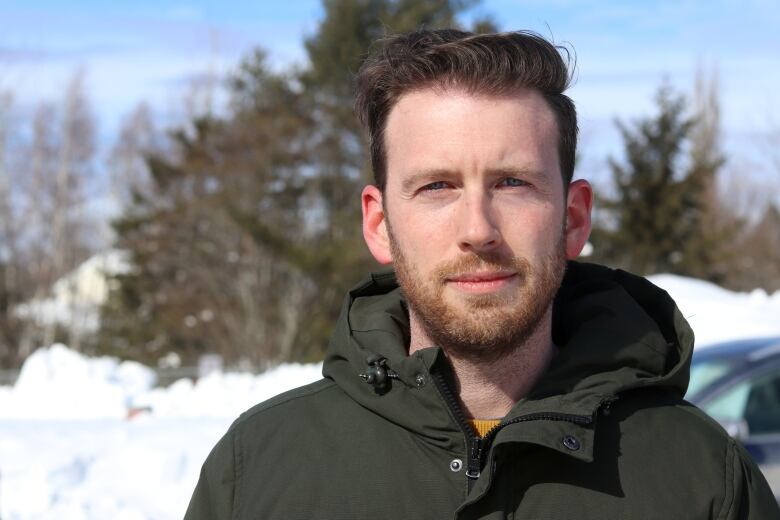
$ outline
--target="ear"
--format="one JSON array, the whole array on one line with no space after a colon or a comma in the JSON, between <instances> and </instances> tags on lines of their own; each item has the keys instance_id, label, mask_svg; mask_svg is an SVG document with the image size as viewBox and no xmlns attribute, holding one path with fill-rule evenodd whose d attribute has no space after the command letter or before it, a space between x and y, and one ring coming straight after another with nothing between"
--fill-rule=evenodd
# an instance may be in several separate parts
<instances>
[{"instance_id":1,"label":"ear","mask_svg":"<svg viewBox=\"0 0 780 520\"><path fill-rule=\"evenodd\" d=\"M593 192L590 184L586 181L581 179L570 183L568 191L566 215L566 257L571 260L576 259L579 255L588 240L591 230L591 212L593 197Z\"/></svg>"},{"instance_id":2,"label":"ear","mask_svg":"<svg viewBox=\"0 0 780 520\"><path fill-rule=\"evenodd\" d=\"M374 258L381 264L388 264L392 262L392 258L389 239L387 231L386 218L382 201L382 193L379 188L373 185L368 185L363 189L362 195L363 235L367 245Z\"/></svg>"}]
</instances>

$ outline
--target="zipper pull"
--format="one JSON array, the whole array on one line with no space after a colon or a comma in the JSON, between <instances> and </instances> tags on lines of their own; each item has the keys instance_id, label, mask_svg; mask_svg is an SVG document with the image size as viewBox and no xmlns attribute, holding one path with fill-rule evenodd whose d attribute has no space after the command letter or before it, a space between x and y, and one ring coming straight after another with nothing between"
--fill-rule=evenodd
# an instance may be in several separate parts
<instances>
[{"instance_id":1,"label":"zipper pull","mask_svg":"<svg viewBox=\"0 0 780 520\"><path fill-rule=\"evenodd\" d=\"M481 470L482 446L482 438L478 437L472 437L470 443L466 475L469 479L474 480L479 478Z\"/></svg>"}]
</instances>

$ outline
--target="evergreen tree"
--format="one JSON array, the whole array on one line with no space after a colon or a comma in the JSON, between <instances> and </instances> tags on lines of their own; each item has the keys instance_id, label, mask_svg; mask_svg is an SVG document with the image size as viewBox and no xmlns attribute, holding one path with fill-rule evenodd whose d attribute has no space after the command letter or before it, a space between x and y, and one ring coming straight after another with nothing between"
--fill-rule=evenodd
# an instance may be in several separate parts
<instances>
[{"instance_id":1,"label":"evergreen tree","mask_svg":"<svg viewBox=\"0 0 780 520\"><path fill-rule=\"evenodd\" d=\"M625 150L624 163L611 158L609 162L613 175L615 198L598 197L607 217L594 229L593 240L597 259L642 274L668 272L705 278L717 281L722 274L724 229L710 229L707 216L712 209L711 189L715 185L717 173L723 162L716 148L714 139L700 143L691 143L701 119L687 116L685 99L667 86L662 86L656 95L657 115L638 121L632 125L617 122Z\"/></svg>"},{"instance_id":2,"label":"evergreen tree","mask_svg":"<svg viewBox=\"0 0 780 520\"><path fill-rule=\"evenodd\" d=\"M353 110L353 80L371 45L378 39L390 34L410 31L423 27L430 28L458 26L457 14L474 5L474 0L395 0L326 0L324 17L316 33L305 41L310 65L298 73L295 79L302 87L298 101L311 116L307 154L307 171L312 171L307 183L305 199L311 220L316 221L317 233L298 247L292 244L288 234L274 236L274 230L265 225L262 218L242 218L241 222L260 244L282 249L286 258L300 267L317 289L308 300L307 321L298 338L299 355L319 359L339 313L343 296L356 281L356 273L365 273L376 266L369 256L362 237L360 211L360 192L364 184L372 181L366 141ZM496 29L487 20L478 20L479 30Z\"/></svg>"},{"instance_id":3,"label":"evergreen tree","mask_svg":"<svg viewBox=\"0 0 780 520\"><path fill-rule=\"evenodd\" d=\"M191 129L173 132L171 149L166 155L156 154L147 157L151 182L146 194L136 193L134 203L115 225L119 247L131 252L133 271L117 278L119 286L103 310L101 346L112 346L115 354L152 361L173 350L191 361L205 352L218 352L229 361L247 360L254 366L288 359L295 340L295 309L303 310L301 289L308 281L285 256L294 254L290 244L278 248L273 240L261 245L239 222L250 215L263 223L254 230L259 236L264 228L305 242L301 197L306 177L297 173L305 166L306 130L310 123L287 78L268 72L262 53L253 54L243 65L234 79L232 111L225 119L207 115L194 120Z\"/></svg>"},{"instance_id":4,"label":"evergreen tree","mask_svg":"<svg viewBox=\"0 0 780 520\"><path fill-rule=\"evenodd\" d=\"M127 213L116 223L118 246L131 252L133 271L117 278L118 285L104 309L101 346L111 345L115 354L152 361L173 350L190 362L204 352L219 352L229 363L247 358L255 368L291 359L320 359L346 291L374 265L362 240L359 193L370 177L365 139L352 110L353 78L371 43L388 32L457 25L455 16L473 3L464 1L326 0L324 18L315 34L305 41L310 64L300 70L271 73L260 50L248 56L230 82L231 110L225 117L205 116L193 120L191 128L173 133L171 151L147 158L152 185L145 194L138 193ZM481 20L480 30L489 29L489 23Z\"/></svg>"}]
</instances>

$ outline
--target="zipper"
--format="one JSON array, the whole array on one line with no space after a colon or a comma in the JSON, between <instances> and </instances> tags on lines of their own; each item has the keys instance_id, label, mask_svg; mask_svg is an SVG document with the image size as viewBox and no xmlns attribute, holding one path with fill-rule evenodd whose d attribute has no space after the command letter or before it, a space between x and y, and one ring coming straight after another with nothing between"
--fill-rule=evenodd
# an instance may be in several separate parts
<instances>
[{"instance_id":1,"label":"zipper","mask_svg":"<svg viewBox=\"0 0 780 520\"><path fill-rule=\"evenodd\" d=\"M480 477L484 455L488 452L493 441L500 430L509 425L537 420L562 421L580 425L589 425L593 423L592 416L546 412L535 412L523 415L500 423L487 432L484 437L478 436L471 425L466 419L459 402L441 372L439 370L431 372L437 387L464 434L467 442L467 454L466 475L468 483L468 489L470 493L475 481Z\"/></svg>"},{"instance_id":2,"label":"zipper","mask_svg":"<svg viewBox=\"0 0 780 520\"><path fill-rule=\"evenodd\" d=\"M505 427L512 424L537 420L559 421L571 423L579 425L589 425L593 423L593 418L590 416L582 415L566 414L550 412L534 412L505 421L497 425L487 432L482 439L484 447L489 447L495 437L500 430Z\"/></svg>"},{"instance_id":3,"label":"zipper","mask_svg":"<svg viewBox=\"0 0 780 520\"><path fill-rule=\"evenodd\" d=\"M466 474L468 485L468 491L470 492L476 479L479 477L481 469L482 439L478 436L471 425L466 419L459 402L440 370L434 370L432 374L435 384L448 407L452 413L465 436L466 440L467 461L466 466Z\"/></svg>"}]
</instances>

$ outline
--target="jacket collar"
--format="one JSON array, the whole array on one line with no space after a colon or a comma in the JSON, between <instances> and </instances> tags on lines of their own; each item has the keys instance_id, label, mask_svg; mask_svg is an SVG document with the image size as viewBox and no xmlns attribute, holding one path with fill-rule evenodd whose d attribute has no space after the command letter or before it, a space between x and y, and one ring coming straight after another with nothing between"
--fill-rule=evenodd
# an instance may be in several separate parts
<instances>
[{"instance_id":1,"label":"jacket collar","mask_svg":"<svg viewBox=\"0 0 780 520\"><path fill-rule=\"evenodd\" d=\"M554 302L553 339L560 348L549 369L531 393L515 405L505 419L510 419L537 412L546 412L594 417L603 403L628 390L647 386L664 387L682 396L686 391L693 343L692 331L668 294L645 279L625 272L591 264L569 262L566 275ZM324 376L332 379L355 401L392 422L452 451L462 450L464 436L431 379L431 371L438 363L447 363L440 348L432 347L407 356L409 325L405 303L392 271L373 274L348 294L327 352L323 370ZM559 421L534 421L534 428L504 428L496 438L496 443L511 441L536 442L586 460L592 459L593 428ZM382 393L359 377L367 371L368 359L385 358L387 367L397 375ZM560 439L566 435L576 435L582 446L574 452L561 446Z\"/></svg>"}]
</instances>

